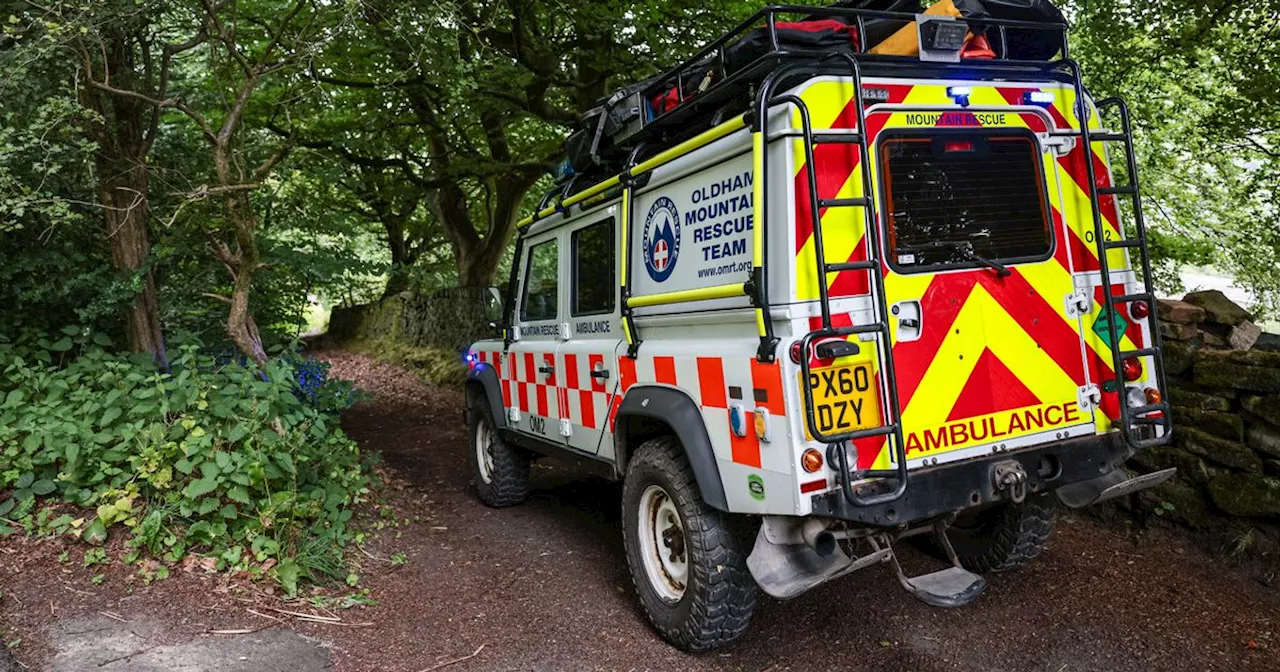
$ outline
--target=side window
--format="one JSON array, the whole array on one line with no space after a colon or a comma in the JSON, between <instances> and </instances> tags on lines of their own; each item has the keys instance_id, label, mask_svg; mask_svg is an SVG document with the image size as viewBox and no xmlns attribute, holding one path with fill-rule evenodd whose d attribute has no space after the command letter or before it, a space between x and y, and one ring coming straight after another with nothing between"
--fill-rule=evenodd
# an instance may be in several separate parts
<instances>
[{"instance_id":1,"label":"side window","mask_svg":"<svg viewBox=\"0 0 1280 672\"><path fill-rule=\"evenodd\" d=\"M615 307L618 290L615 273L616 262L615 253L614 220L611 218L578 230L572 233L573 287L571 306L572 317L612 313Z\"/></svg>"},{"instance_id":2,"label":"side window","mask_svg":"<svg viewBox=\"0 0 1280 672\"><path fill-rule=\"evenodd\" d=\"M558 273L559 269L558 240L552 239L533 246L527 258L521 316L522 321L552 320L556 318L558 313Z\"/></svg>"}]
</instances>

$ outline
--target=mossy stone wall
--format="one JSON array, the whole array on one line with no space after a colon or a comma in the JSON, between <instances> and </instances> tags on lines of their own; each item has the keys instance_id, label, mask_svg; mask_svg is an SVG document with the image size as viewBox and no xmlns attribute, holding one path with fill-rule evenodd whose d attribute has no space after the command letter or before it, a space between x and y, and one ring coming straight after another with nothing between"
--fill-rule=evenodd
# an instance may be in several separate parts
<instances>
[{"instance_id":1,"label":"mossy stone wall","mask_svg":"<svg viewBox=\"0 0 1280 672\"><path fill-rule=\"evenodd\" d=\"M407 292L366 305L335 308L330 319L329 336L338 343L355 351L410 369L426 382L445 385L460 384L466 376L460 354L472 342L495 335L488 326L487 309L489 294L487 289L452 288L426 293Z\"/></svg>"},{"instance_id":2,"label":"mossy stone wall","mask_svg":"<svg viewBox=\"0 0 1280 672\"><path fill-rule=\"evenodd\" d=\"M1248 554L1274 564L1280 556L1280 336L1265 333L1254 325L1249 314L1217 291L1189 293L1183 301L1161 301L1160 314L1174 430L1173 445L1143 451L1130 462L1136 472L1178 467L1178 477L1164 485L1141 493L1132 503L1141 510L1205 534L1220 549L1239 545L1242 538L1249 541Z\"/></svg>"}]
</instances>

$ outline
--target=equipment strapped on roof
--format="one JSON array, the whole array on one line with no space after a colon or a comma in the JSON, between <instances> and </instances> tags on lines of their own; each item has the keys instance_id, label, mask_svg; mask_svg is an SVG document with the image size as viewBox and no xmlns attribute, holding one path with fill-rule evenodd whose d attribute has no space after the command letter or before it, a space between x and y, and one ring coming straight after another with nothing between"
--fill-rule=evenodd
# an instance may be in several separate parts
<instances>
[{"instance_id":1,"label":"equipment strapped on roof","mask_svg":"<svg viewBox=\"0 0 1280 672\"><path fill-rule=\"evenodd\" d=\"M559 197L571 195L567 182L574 175L587 174L599 177L615 173L640 142L648 141L656 152L661 146L675 144L745 111L750 106L751 92L773 70L787 60L846 52L865 58L871 56L923 65L930 61L957 62L964 60L1044 61L1065 50L1064 17L1048 0L940 0L921 13L919 0L848 0L824 7L778 6L764 9L678 67L663 74L616 90L582 115L579 126L565 142L569 169L556 189Z\"/></svg>"}]
</instances>

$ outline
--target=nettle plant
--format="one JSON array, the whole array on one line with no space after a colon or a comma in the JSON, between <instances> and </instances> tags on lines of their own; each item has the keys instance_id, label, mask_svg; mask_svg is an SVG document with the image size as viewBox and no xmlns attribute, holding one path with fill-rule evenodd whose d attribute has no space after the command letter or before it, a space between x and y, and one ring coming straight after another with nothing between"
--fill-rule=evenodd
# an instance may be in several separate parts
<instances>
[{"instance_id":1,"label":"nettle plant","mask_svg":"<svg viewBox=\"0 0 1280 672\"><path fill-rule=\"evenodd\" d=\"M149 359L107 353L107 339L69 328L55 340L34 338L18 344L0 343L0 492L0 532L77 533L89 543L102 543L114 529L126 533L133 560L145 554L173 563L194 552L216 558L219 567L242 569L258 574L268 570L291 595L301 580L342 573L342 548L348 539L352 507L369 495L369 484L356 444L338 428L337 412L353 403L357 395L351 385L328 378L327 365L293 356L272 359L264 369L234 361L220 363L187 345L173 354L169 372L157 372Z\"/></svg>"}]
</instances>

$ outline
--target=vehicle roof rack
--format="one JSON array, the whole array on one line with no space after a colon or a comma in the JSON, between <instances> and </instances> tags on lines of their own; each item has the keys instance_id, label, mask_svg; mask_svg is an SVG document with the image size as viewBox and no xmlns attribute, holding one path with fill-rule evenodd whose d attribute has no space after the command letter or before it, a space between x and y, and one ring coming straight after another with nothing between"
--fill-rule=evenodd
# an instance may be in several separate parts
<instances>
[{"instance_id":1,"label":"vehicle roof rack","mask_svg":"<svg viewBox=\"0 0 1280 672\"><path fill-rule=\"evenodd\" d=\"M868 51L877 45L867 45L868 22L885 21L905 26L934 15L832 6L770 5L760 10L680 64L637 86L641 103L640 127L625 143L623 155L635 163L638 148L647 147L647 152L656 152L706 130L707 108L718 109L731 99L750 90L779 68L809 61L815 65L810 75L843 72L826 57L830 51L791 47L779 35L779 26L799 17L808 20L834 19L851 26L857 39L849 53L869 74L882 76L907 75L973 80L1008 78L1023 75L1052 76L1070 60L1066 23L965 17L953 19L987 34L994 55L980 59L962 59L956 63L926 60L918 56L879 54ZM606 170L576 174L571 181L559 183L547 193L535 214L519 223L522 228L583 199L574 197L584 189L608 180L621 166L612 166ZM1057 54L1056 59L1032 60L1010 58L1010 31L1035 31L1054 41L1047 52ZM727 51L755 31L764 30L768 40L762 52L740 67L730 69ZM673 108L655 112L648 101L675 92L676 103ZM710 70L717 74L709 85L689 92L690 82ZM746 111L749 126L759 125L749 104L733 115ZM1063 72L1062 81L1072 81L1071 75Z\"/></svg>"}]
</instances>

